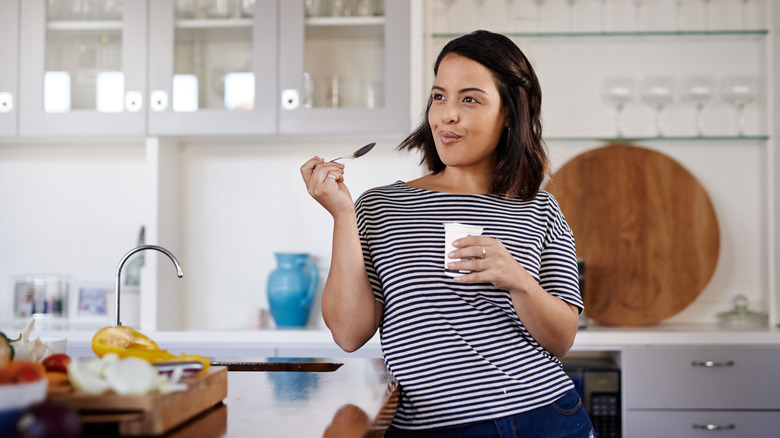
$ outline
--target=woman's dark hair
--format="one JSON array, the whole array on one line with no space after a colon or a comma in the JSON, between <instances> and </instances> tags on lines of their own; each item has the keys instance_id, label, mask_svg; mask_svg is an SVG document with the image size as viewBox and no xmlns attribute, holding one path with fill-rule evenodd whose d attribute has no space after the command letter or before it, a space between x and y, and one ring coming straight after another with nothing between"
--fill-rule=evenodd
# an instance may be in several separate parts
<instances>
[{"instance_id":1,"label":"woman's dark hair","mask_svg":"<svg viewBox=\"0 0 780 438\"><path fill-rule=\"evenodd\" d=\"M508 127L504 130L496 150L497 162L493 176L492 193L525 200L533 199L537 194L541 184L549 171L547 151L542 138L542 129L540 117L541 105L541 88L531 64L514 42L502 35L482 30L459 37L447 43L440 53L434 65L434 75L438 74L439 65L447 54L456 54L480 63L492 72L502 103L508 114ZM445 167L436 150L433 134L427 117L433 98L429 98L424 118L419 126L397 148L401 150L421 149L421 162L433 173L441 172Z\"/></svg>"}]
</instances>

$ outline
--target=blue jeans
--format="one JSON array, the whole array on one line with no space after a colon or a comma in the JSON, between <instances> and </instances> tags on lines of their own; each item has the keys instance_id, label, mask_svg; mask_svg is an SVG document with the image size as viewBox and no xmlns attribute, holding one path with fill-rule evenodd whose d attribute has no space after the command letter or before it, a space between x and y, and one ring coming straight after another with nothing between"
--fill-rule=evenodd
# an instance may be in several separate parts
<instances>
[{"instance_id":1,"label":"blue jeans","mask_svg":"<svg viewBox=\"0 0 780 438\"><path fill-rule=\"evenodd\" d=\"M518 438L534 437L543 438L595 438L595 433L590 419L575 389L570 389L561 398L550 404L527 412L497 419L482 421L459 426L424 430L403 430L391 426L385 434L385 438L399 438L403 437L420 438L465 438L469 437Z\"/></svg>"}]
</instances>

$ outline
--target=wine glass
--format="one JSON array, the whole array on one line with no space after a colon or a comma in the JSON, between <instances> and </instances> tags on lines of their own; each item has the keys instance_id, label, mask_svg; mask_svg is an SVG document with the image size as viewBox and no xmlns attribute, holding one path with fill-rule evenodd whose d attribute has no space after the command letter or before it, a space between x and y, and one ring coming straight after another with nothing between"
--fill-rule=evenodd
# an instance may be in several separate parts
<instances>
[{"instance_id":1,"label":"wine glass","mask_svg":"<svg viewBox=\"0 0 780 438\"><path fill-rule=\"evenodd\" d=\"M709 12L710 0L703 0L704 4L704 10L703 14L704 24L704 28L705 30L709 30Z\"/></svg>"},{"instance_id":2,"label":"wine glass","mask_svg":"<svg viewBox=\"0 0 780 438\"><path fill-rule=\"evenodd\" d=\"M510 34L515 31L515 25L514 6L515 0L505 0L507 10L506 14L507 18L507 30Z\"/></svg>"},{"instance_id":3,"label":"wine glass","mask_svg":"<svg viewBox=\"0 0 780 438\"><path fill-rule=\"evenodd\" d=\"M484 6L485 0L474 0L477 5L478 9L478 25L480 29L485 29L484 12Z\"/></svg>"},{"instance_id":4,"label":"wine glass","mask_svg":"<svg viewBox=\"0 0 780 438\"><path fill-rule=\"evenodd\" d=\"M743 30L748 28L748 4L749 0L742 0L741 3L742 24L742 28Z\"/></svg>"},{"instance_id":5,"label":"wine glass","mask_svg":"<svg viewBox=\"0 0 780 438\"><path fill-rule=\"evenodd\" d=\"M603 91L603 97L606 102L614 106L616 110L615 115L616 137L623 137L622 118L622 113L626 105L634 99L635 89L635 82L633 78L629 77L611 77L604 80Z\"/></svg>"},{"instance_id":6,"label":"wine glass","mask_svg":"<svg viewBox=\"0 0 780 438\"><path fill-rule=\"evenodd\" d=\"M600 0L599 5L599 16L600 28L601 32L606 32L606 4L607 0Z\"/></svg>"},{"instance_id":7,"label":"wine glass","mask_svg":"<svg viewBox=\"0 0 780 438\"><path fill-rule=\"evenodd\" d=\"M635 12L635 27L637 31L639 31L641 26L641 12L643 1L644 0L634 0Z\"/></svg>"},{"instance_id":8,"label":"wine glass","mask_svg":"<svg viewBox=\"0 0 780 438\"><path fill-rule=\"evenodd\" d=\"M451 12L452 7L456 1L457 0L443 0L446 11L447 24L447 28L446 31L448 32L452 32L453 28L452 23L452 10Z\"/></svg>"},{"instance_id":9,"label":"wine glass","mask_svg":"<svg viewBox=\"0 0 780 438\"><path fill-rule=\"evenodd\" d=\"M747 76L728 76L723 78L721 88L722 98L727 102L735 106L737 110L737 120L738 136L744 136L744 107L754 101L756 96L756 82L755 78Z\"/></svg>"},{"instance_id":10,"label":"wine glass","mask_svg":"<svg viewBox=\"0 0 780 438\"><path fill-rule=\"evenodd\" d=\"M573 28L573 15L574 5L576 2L576 0L566 0L566 2L568 6L568 28L569 32L572 32Z\"/></svg>"},{"instance_id":11,"label":"wine glass","mask_svg":"<svg viewBox=\"0 0 780 438\"><path fill-rule=\"evenodd\" d=\"M675 10L675 30L680 31L681 29L681 18L682 0L674 0Z\"/></svg>"},{"instance_id":12,"label":"wine glass","mask_svg":"<svg viewBox=\"0 0 780 438\"><path fill-rule=\"evenodd\" d=\"M663 136L663 132L661 120L661 116L664 108L672 102L674 98L674 91L675 81L673 77L669 76L649 76L642 81L641 88L641 96L643 101L655 109L655 118L656 134L659 138Z\"/></svg>"},{"instance_id":13,"label":"wine glass","mask_svg":"<svg viewBox=\"0 0 780 438\"><path fill-rule=\"evenodd\" d=\"M546 0L531 0L532 2L536 4L537 14L536 13L537 25L537 32L541 31L542 13L542 8L545 1Z\"/></svg>"},{"instance_id":14,"label":"wine glass","mask_svg":"<svg viewBox=\"0 0 780 438\"><path fill-rule=\"evenodd\" d=\"M684 101L694 105L696 112L696 127L698 136L703 136L703 107L712 100L714 94L715 82L713 77L709 76L692 76L684 78L681 84L682 97Z\"/></svg>"}]
</instances>

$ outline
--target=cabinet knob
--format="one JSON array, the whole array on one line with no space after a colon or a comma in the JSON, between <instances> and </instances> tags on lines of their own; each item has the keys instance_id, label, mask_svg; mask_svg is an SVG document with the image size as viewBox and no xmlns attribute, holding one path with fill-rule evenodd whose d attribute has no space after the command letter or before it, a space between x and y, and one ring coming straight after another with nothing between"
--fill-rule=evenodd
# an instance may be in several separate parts
<instances>
[{"instance_id":1,"label":"cabinet knob","mask_svg":"<svg viewBox=\"0 0 780 438\"><path fill-rule=\"evenodd\" d=\"M702 430L731 430L735 429L735 425L733 424L722 425L714 424L692 424L693 429Z\"/></svg>"},{"instance_id":2,"label":"cabinet knob","mask_svg":"<svg viewBox=\"0 0 780 438\"><path fill-rule=\"evenodd\" d=\"M296 109L299 105L299 91L296 89L284 89L281 94L282 98L281 105L283 109L288 110L292 110Z\"/></svg>"},{"instance_id":3,"label":"cabinet knob","mask_svg":"<svg viewBox=\"0 0 780 438\"><path fill-rule=\"evenodd\" d=\"M0 92L0 113L5 113L13 111L13 94L9 92Z\"/></svg>"},{"instance_id":4,"label":"cabinet knob","mask_svg":"<svg viewBox=\"0 0 780 438\"><path fill-rule=\"evenodd\" d=\"M168 96L166 92L162 90L153 90L150 95L150 106L152 110L158 112L163 111L167 108L168 104Z\"/></svg>"},{"instance_id":5,"label":"cabinet knob","mask_svg":"<svg viewBox=\"0 0 780 438\"><path fill-rule=\"evenodd\" d=\"M730 367L736 364L731 360L727 361L694 361L690 364L694 367L704 367L708 368L723 367Z\"/></svg>"},{"instance_id":6,"label":"cabinet knob","mask_svg":"<svg viewBox=\"0 0 780 438\"><path fill-rule=\"evenodd\" d=\"M125 107L127 111L132 112L137 112L141 110L143 105L143 98L141 93L137 91L127 91L125 98Z\"/></svg>"}]
</instances>

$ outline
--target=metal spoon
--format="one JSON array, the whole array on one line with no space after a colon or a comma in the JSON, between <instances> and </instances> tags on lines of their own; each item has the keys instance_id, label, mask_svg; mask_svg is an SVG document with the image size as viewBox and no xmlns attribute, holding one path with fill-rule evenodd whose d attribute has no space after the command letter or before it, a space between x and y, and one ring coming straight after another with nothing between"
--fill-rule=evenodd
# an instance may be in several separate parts
<instances>
[{"instance_id":1,"label":"metal spoon","mask_svg":"<svg viewBox=\"0 0 780 438\"><path fill-rule=\"evenodd\" d=\"M351 154L351 155L347 156L337 157L329 161L334 162L341 159L355 159L360 157L368 153L375 145L374 141L362 147Z\"/></svg>"}]
</instances>

